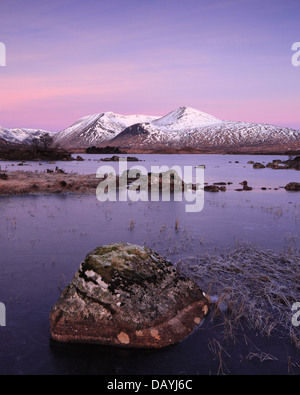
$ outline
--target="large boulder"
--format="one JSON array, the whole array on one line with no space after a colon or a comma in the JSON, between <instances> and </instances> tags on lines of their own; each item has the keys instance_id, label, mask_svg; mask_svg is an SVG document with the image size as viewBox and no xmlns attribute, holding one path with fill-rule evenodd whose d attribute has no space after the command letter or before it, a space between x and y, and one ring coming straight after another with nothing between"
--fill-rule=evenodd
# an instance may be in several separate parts
<instances>
[{"instance_id":1,"label":"large boulder","mask_svg":"<svg viewBox=\"0 0 300 395\"><path fill-rule=\"evenodd\" d=\"M175 267L156 253L146 247L124 243L119 243L100 247L89 253L72 280L62 293L58 301L50 313L50 323L51 335L54 340L61 342L93 343L126 347L153 348L160 348L176 343L188 336L202 320L209 310L209 302L200 288L195 283L176 271Z\"/></svg>"}]
</instances>

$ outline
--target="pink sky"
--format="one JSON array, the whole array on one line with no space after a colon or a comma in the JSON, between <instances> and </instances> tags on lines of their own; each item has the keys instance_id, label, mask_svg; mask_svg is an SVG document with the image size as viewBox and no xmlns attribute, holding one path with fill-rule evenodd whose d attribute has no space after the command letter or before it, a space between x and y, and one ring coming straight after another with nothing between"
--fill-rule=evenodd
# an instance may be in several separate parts
<instances>
[{"instance_id":1,"label":"pink sky","mask_svg":"<svg viewBox=\"0 0 300 395\"><path fill-rule=\"evenodd\" d=\"M1 2L0 9L1 16L0 41L6 44L7 52L7 67L0 67L0 126L36 128L59 131L86 115L108 111L124 114L139 114L163 115L181 106L193 107L222 119L275 124L300 129L300 68L291 66L292 43L300 40L299 29L300 1L243 0L211 1L188 0L184 2L175 0L113 0L109 2L89 0L84 1L56 0L49 2L12 0Z\"/></svg>"}]
</instances>

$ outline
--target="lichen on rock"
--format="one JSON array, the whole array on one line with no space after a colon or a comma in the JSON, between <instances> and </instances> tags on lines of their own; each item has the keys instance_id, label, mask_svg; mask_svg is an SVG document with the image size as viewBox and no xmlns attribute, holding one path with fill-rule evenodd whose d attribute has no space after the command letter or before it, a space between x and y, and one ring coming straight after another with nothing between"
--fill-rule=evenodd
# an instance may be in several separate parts
<instances>
[{"instance_id":1,"label":"lichen on rock","mask_svg":"<svg viewBox=\"0 0 300 395\"><path fill-rule=\"evenodd\" d=\"M97 248L87 255L71 282L62 293L58 301L50 313L50 323L51 335L54 340L65 342L76 342L105 344L126 347L160 348L177 342L189 335L209 311L209 302L197 284L176 271L175 267L155 252L145 247L124 243L117 243Z\"/></svg>"}]
</instances>

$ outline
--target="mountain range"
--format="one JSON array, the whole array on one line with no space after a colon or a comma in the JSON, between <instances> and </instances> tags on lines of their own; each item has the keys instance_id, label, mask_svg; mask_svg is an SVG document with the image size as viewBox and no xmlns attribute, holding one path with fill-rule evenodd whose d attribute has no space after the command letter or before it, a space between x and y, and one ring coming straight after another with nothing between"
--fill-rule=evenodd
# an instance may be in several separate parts
<instances>
[{"instance_id":1,"label":"mountain range","mask_svg":"<svg viewBox=\"0 0 300 395\"><path fill-rule=\"evenodd\" d=\"M55 132L51 132L43 130L37 129L30 129L16 128L10 129L4 128L0 126L0 139L4 140L8 143L11 144L30 144L34 138L39 138L45 134L49 134L53 136L55 135Z\"/></svg>"},{"instance_id":2,"label":"mountain range","mask_svg":"<svg viewBox=\"0 0 300 395\"><path fill-rule=\"evenodd\" d=\"M109 145L133 152L150 151L170 151L221 152L258 152L300 150L300 131L289 128L265 124L221 120L204 112L188 107L181 107L162 117L143 115L122 115L111 112L106 112L83 117L69 127L58 133L49 132L53 137L55 145L68 150L78 150L93 146L103 147ZM39 130L17 129L8 129L0 128L0 146L2 141L9 143L30 143L34 137L39 137L48 132Z\"/></svg>"}]
</instances>

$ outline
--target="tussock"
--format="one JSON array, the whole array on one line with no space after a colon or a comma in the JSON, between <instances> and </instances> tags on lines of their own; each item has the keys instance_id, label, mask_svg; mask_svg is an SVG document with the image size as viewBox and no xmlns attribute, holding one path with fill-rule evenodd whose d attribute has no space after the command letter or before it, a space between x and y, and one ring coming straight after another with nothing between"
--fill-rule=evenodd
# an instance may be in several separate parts
<instances>
[{"instance_id":1,"label":"tussock","mask_svg":"<svg viewBox=\"0 0 300 395\"><path fill-rule=\"evenodd\" d=\"M212 319L221 318L224 326L224 337L235 339L236 329L247 325L249 329L254 329L257 333L268 336L274 334L281 336L289 336L292 343L300 350L300 328L292 325L292 305L296 302L300 302L300 252L291 250L279 252L260 250L249 244L243 244L233 251L222 256L205 255L187 259L178 263L181 270L200 283L202 287L211 295L213 304Z\"/></svg>"}]
</instances>

